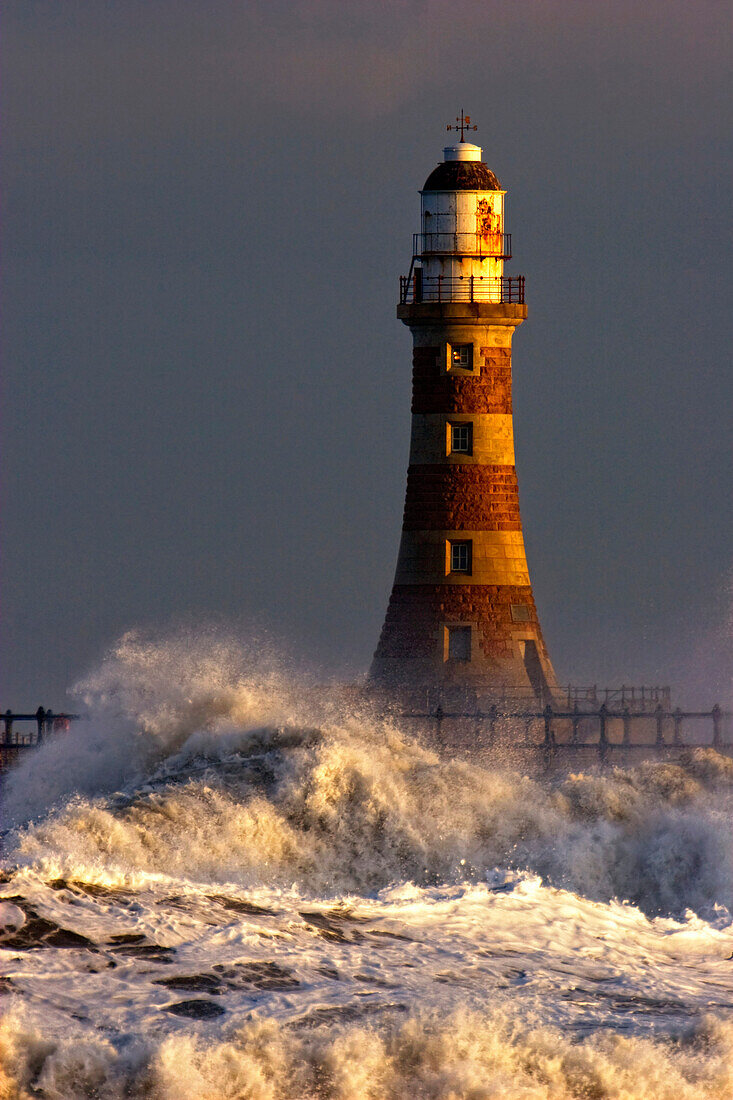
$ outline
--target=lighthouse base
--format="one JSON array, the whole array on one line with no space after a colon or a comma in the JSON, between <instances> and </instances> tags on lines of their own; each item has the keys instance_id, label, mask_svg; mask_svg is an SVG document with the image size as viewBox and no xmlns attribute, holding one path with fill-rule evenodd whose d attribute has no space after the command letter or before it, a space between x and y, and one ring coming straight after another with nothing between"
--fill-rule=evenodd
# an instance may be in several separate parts
<instances>
[{"instance_id":1,"label":"lighthouse base","mask_svg":"<svg viewBox=\"0 0 733 1100\"><path fill-rule=\"evenodd\" d=\"M370 683L392 692L467 689L482 696L500 699L518 696L539 701L550 701L557 688L555 675L544 644L530 586L451 584L435 585L397 584L393 589L381 637L369 674Z\"/></svg>"}]
</instances>

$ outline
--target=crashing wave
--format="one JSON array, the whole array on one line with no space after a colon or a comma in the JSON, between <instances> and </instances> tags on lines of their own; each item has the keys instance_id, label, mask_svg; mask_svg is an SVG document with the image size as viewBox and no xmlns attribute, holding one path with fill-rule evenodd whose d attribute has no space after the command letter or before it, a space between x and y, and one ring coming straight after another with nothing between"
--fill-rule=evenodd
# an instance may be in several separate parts
<instances>
[{"instance_id":1,"label":"crashing wave","mask_svg":"<svg viewBox=\"0 0 733 1100\"><path fill-rule=\"evenodd\" d=\"M390 722L347 704L339 691L316 690L289 675L270 658L257 658L231 640L180 635L162 642L127 634L97 672L76 688L93 716L66 737L49 743L12 773L5 799L6 814L17 824L29 816L36 818L9 838L8 858L25 863L50 864L69 878L95 867L113 873L160 872L215 882L298 887L315 895L376 891L390 883L408 880L423 884L482 879L496 866L531 870L553 884L597 900L628 899L648 913L710 912L715 906L733 907L733 858L725 829L733 788L733 762L711 750L694 750L678 764L649 763L599 774L571 775L551 785L532 777L463 760L442 760Z\"/></svg>"}]
</instances>

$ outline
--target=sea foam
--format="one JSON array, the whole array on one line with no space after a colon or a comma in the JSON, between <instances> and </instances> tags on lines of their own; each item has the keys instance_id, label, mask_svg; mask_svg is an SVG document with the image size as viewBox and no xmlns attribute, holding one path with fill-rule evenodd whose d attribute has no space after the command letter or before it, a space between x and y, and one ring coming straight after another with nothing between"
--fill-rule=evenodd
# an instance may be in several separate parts
<instances>
[{"instance_id":1,"label":"sea foam","mask_svg":"<svg viewBox=\"0 0 733 1100\"><path fill-rule=\"evenodd\" d=\"M0 1098L146 1097L152 1100L318 1097L588 1098L709 1100L731 1095L731 1024L727 1023L733 870L729 839L733 768L726 756L700 748L677 761L546 778L473 760L444 758L340 688L324 689L251 647L206 631L161 639L129 633L76 689L91 718L42 746L9 774L4 793L6 882L0 891L9 1007L0 1032Z\"/></svg>"}]
</instances>

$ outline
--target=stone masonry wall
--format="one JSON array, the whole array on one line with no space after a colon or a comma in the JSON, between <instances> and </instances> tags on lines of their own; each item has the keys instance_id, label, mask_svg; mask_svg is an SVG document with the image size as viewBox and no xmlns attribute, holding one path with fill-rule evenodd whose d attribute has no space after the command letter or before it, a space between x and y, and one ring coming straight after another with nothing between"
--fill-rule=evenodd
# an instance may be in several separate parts
<instances>
[{"instance_id":1,"label":"stone masonry wall","mask_svg":"<svg viewBox=\"0 0 733 1100\"><path fill-rule=\"evenodd\" d=\"M478 336L468 329L456 339L473 340L475 372L446 370L446 345L415 346L413 356L413 463L408 470L401 553L397 573L375 658L380 675L389 675L390 661L404 672L414 658L425 674L432 666L437 678L463 676L471 683L485 675L487 688L495 677L514 677L518 684L528 684L520 642L534 639L543 668L553 682L554 676L540 629L523 551L517 478L513 460L511 353L511 346L485 346L484 340L504 341L503 332L487 328ZM454 413L466 419L484 414L499 414L495 422L482 421L480 460L470 454L457 460L444 442L447 420ZM444 627L463 623L472 625L475 650L463 669L456 661L445 672ZM445 552L441 538L460 538L463 531L473 541L473 576L447 573L442 581ZM516 547L505 540L519 538ZM488 583L476 583L484 575Z\"/></svg>"},{"instance_id":2,"label":"stone masonry wall","mask_svg":"<svg viewBox=\"0 0 733 1100\"><path fill-rule=\"evenodd\" d=\"M446 530L459 529L520 531L521 527L517 479L515 467L503 465L436 465L410 466L408 474L403 526L405 530Z\"/></svg>"},{"instance_id":3,"label":"stone masonry wall","mask_svg":"<svg viewBox=\"0 0 733 1100\"><path fill-rule=\"evenodd\" d=\"M481 649L485 658L509 658L513 657L512 634L519 626L512 620L511 605L526 605L529 609L529 622L520 624L537 640L540 657L548 658L541 635L531 588L524 586L446 585L396 585L393 589L377 652L381 658L432 657L438 652L440 642L436 632L440 622L473 622L478 624Z\"/></svg>"},{"instance_id":4,"label":"stone masonry wall","mask_svg":"<svg viewBox=\"0 0 733 1100\"><path fill-rule=\"evenodd\" d=\"M511 366L511 350L507 348L481 348L481 374L461 374L443 371L438 362L440 349L436 347L415 347L413 357L413 390L412 413L512 413Z\"/></svg>"}]
</instances>

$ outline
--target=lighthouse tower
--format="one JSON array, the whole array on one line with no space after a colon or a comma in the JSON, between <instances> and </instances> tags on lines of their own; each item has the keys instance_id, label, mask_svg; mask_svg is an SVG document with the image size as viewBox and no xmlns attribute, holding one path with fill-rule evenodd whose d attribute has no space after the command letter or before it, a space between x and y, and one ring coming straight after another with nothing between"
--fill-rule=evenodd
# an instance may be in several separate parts
<instances>
[{"instance_id":1,"label":"lighthouse tower","mask_svg":"<svg viewBox=\"0 0 733 1100\"><path fill-rule=\"evenodd\" d=\"M410 273L402 277L397 315L412 331L414 349L411 443L403 526L393 591L370 673L371 684L388 690L406 688L468 688L485 697L548 699L556 683L541 632L530 583L520 518L513 438L511 345L514 332L527 315L523 276L505 277L504 262L511 257L511 237L504 232L505 191L481 158L481 148L465 141L461 116L461 141L444 149L444 160L430 174L421 193L421 232L415 235Z\"/></svg>"}]
</instances>

